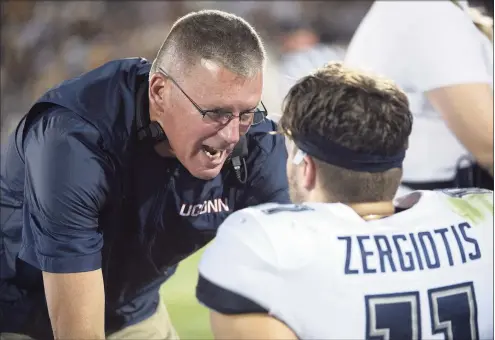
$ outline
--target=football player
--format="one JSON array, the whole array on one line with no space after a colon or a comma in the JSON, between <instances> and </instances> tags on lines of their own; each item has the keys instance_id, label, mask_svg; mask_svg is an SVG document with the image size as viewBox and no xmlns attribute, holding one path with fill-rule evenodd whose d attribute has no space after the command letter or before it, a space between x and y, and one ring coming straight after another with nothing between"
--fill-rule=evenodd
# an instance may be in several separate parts
<instances>
[{"instance_id":1,"label":"football player","mask_svg":"<svg viewBox=\"0 0 495 340\"><path fill-rule=\"evenodd\" d=\"M287 167L293 205L267 204L242 210L231 215L220 228L216 240L205 252L200 264L196 298L211 310L211 325L216 339L458 339L469 340L493 338L493 192L479 189L457 189L438 191L417 191L394 200L402 172L401 168L412 124L412 118L406 96L390 81L349 69L338 63L331 63L299 81L286 96L280 128L288 138L289 157Z\"/></svg>"}]
</instances>

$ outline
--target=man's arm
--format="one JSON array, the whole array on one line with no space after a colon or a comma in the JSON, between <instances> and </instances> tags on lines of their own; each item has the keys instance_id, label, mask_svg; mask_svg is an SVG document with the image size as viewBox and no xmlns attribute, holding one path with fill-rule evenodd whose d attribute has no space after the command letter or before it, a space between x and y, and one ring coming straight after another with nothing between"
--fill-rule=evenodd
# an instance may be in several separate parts
<instances>
[{"instance_id":1,"label":"man's arm","mask_svg":"<svg viewBox=\"0 0 495 340\"><path fill-rule=\"evenodd\" d=\"M104 309L105 303L101 264L102 235L98 228L98 216L108 194L108 179L111 173L111 167L97 145L99 134L91 127L77 119L69 112L63 111L52 113L33 125L27 135L24 144L26 168L26 206L29 213L29 221L25 225L26 238L30 240L26 251L19 253L22 259L42 270L46 297L53 331L55 339L104 339Z\"/></svg>"},{"instance_id":2,"label":"man's arm","mask_svg":"<svg viewBox=\"0 0 495 340\"><path fill-rule=\"evenodd\" d=\"M493 177L493 150L494 146L493 141L493 116L494 114L492 90L489 84L479 83L463 84L438 88L427 92L428 99L445 120L448 126L466 148L471 152L482 167L484 167Z\"/></svg>"},{"instance_id":3,"label":"man's arm","mask_svg":"<svg viewBox=\"0 0 495 340\"><path fill-rule=\"evenodd\" d=\"M43 272L43 276L46 298L54 336L55 339L105 339L104 324L104 310L105 304L103 280L101 270L99 269L90 272L63 274Z\"/></svg>"},{"instance_id":4,"label":"man's arm","mask_svg":"<svg viewBox=\"0 0 495 340\"><path fill-rule=\"evenodd\" d=\"M210 309L211 322L212 330L216 339L298 339L293 331L283 322L276 317L271 311L276 310L282 305L282 291L283 283L277 268L277 255L270 240L250 213L243 210L230 215L219 229L217 236L211 245L205 250L199 266L199 278L196 290L196 296L201 303Z\"/></svg>"}]
</instances>

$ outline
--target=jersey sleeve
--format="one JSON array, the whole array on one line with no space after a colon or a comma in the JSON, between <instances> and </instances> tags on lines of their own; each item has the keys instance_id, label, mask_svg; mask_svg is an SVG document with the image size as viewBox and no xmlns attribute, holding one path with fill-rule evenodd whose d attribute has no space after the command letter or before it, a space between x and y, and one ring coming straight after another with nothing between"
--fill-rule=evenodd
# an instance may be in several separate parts
<instances>
[{"instance_id":1,"label":"jersey sleeve","mask_svg":"<svg viewBox=\"0 0 495 340\"><path fill-rule=\"evenodd\" d=\"M112 172L110 163L99 146L99 134L96 129L66 110L59 109L42 118L30 127L23 144L26 166L24 236L20 254L22 259L43 271L58 273L84 272L99 269L101 265L101 251L103 243L102 233L99 229L99 215L109 193L109 180Z\"/></svg>"},{"instance_id":2,"label":"jersey sleeve","mask_svg":"<svg viewBox=\"0 0 495 340\"><path fill-rule=\"evenodd\" d=\"M421 91L425 92L437 88L454 85L473 83L490 83L491 73L487 70L488 57L483 55L482 40L472 38L480 34L466 13L449 1L443 2L434 2L430 5L413 3L409 5L421 7L421 11L412 9L412 14L416 20L410 22L403 39L407 53L403 60L404 69L408 70L410 81Z\"/></svg>"},{"instance_id":3,"label":"jersey sleeve","mask_svg":"<svg viewBox=\"0 0 495 340\"><path fill-rule=\"evenodd\" d=\"M483 195L490 199L493 204L493 191L488 189L478 188L473 187L471 188L458 188L440 189L433 190L436 192L440 192L448 196L456 198L464 198L468 197L472 195Z\"/></svg>"},{"instance_id":4,"label":"jersey sleeve","mask_svg":"<svg viewBox=\"0 0 495 340\"><path fill-rule=\"evenodd\" d=\"M221 226L215 239L202 256L199 266L199 280L196 289L196 295L200 303L213 310L223 314L268 313L275 304L280 285L280 279L276 271L276 256L273 246L257 220L244 209L229 216Z\"/></svg>"},{"instance_id":5,"label":"jersey sleeve","mask_svg":"<svg viewBox=\"0 0 495 340\"><path fill-rule=\"evenodd\" d=\"M279 134L270 134L271 131L276 131L276 124L268 119L261 127L255 126L256 132L252 134L251 143L250 154L248 158L248 181L245 185L246 189L242 201L241 208L267 203L290 203L286 170L287 154L285 143L284 136Z\"/></svg>"},{"instance_id":6,"label":"jersey sleeve","mask_svg":"<svg viewBox=\"0 0 495 340\"><path fill-rule=\"evenodd\" d=\"M493 194L492 190L477 188L454 188L450 189L444 189L434 190L433 192L441 195L442 200L447 204L448 208L459 216L475 225L485 225L489 230L493 230L493 213L494 209Z\"/></svg>"}]
</instances>

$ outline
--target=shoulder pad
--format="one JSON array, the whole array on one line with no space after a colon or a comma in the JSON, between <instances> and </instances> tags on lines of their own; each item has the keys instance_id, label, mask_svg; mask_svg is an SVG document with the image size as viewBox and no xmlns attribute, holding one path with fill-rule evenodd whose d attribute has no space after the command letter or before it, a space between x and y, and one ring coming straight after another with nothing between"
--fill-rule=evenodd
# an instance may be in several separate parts
<instances>
[{"instance_id":1,"label":"shoulder pad","mask_svg":"<svg viewBox=\"0 0 495 340\"><path fill-rule=\"evenodd\" d=\"M491 190L479 188L452 188L450 189L438 189L434 190L434 191L443 193L451 197L460 198L470 195L488 194L492 194L494 192Z\"/></svg>"},{"instance_id":2,"label":"shoulder pad","mask_svg":"<svg viewBox=\"0 0 495 340\"><path fill-rule=\"evenodd\" d=\"M260 211L265 214L270 215L282 212L295 212L310 211L315 209L305 205L291 204L277 204L277 205L270 207L261 207Z\"/></svg>"}]
</instances>

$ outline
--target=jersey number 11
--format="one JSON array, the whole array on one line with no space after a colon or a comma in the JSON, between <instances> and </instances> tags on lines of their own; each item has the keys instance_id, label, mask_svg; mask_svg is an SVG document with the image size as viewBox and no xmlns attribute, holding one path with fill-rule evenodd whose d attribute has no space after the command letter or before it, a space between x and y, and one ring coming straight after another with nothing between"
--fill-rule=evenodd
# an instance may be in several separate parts
<instances>
[{"instance_id":1,"label":"jersey number 11","mask_svg":"<svg viewBox=\"0 0 495 340\"><path fill-rule=\"evenodd\" d=\"M479 340L479 335L477 321L477 308L473 282L468 282L459 284L427 290L429 306L428 310L420 310L420 294L416 291L391 294L375 295L365 295L366 311L366 339L380 340L401 339L421 340L421 328L422 312L427 312L431 321L431 334L444 334L446 340Z\"/></svg>"}]
</instances>

